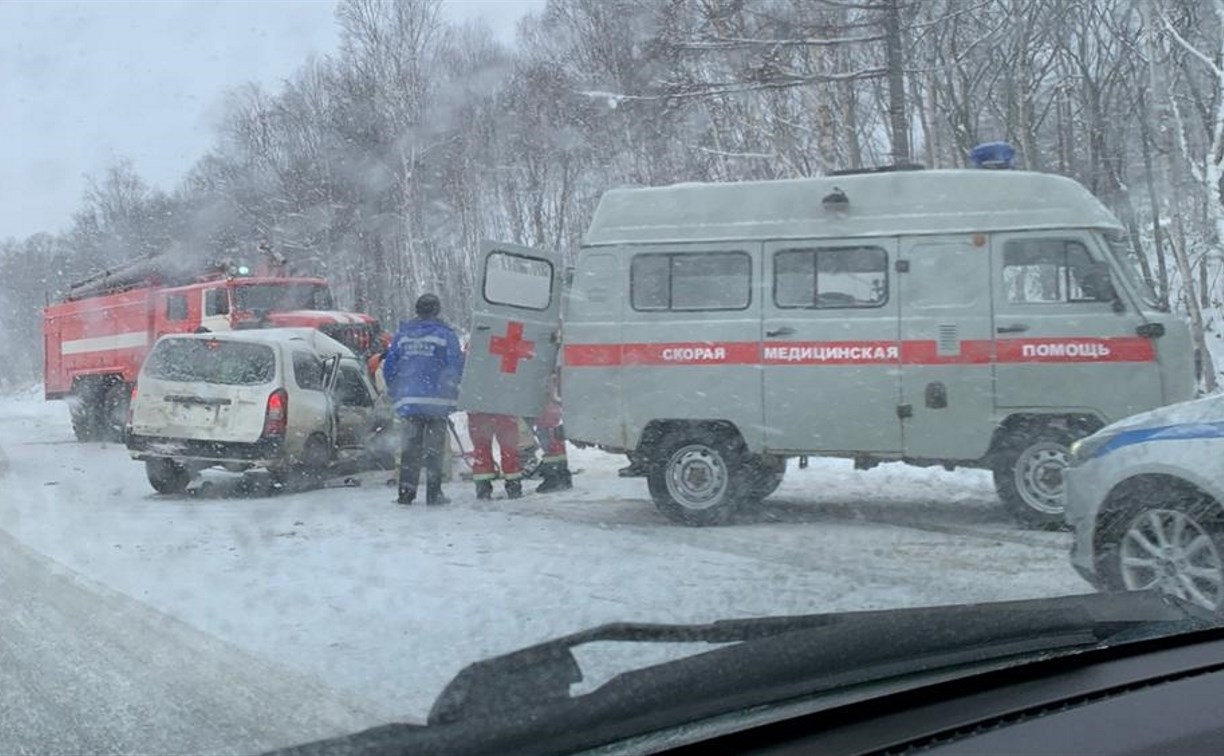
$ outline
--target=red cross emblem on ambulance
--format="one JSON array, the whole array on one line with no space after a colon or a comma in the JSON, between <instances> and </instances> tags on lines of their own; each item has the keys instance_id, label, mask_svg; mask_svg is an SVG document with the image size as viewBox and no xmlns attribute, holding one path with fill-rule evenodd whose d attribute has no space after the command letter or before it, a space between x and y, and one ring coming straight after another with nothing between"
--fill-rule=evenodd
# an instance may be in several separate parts
<instances>
[{"instance_id":1,"label":"red cross emblem on ambulance","mask_svg":"<svg viewBox=\"0 0 1224 756\"><path fill-rule=\"evenodd\" d=\"M507 325L507 331L505 336L491 336L489 343L489 352L501 357L500 366L500 372L513 374L517 373L518 364L519 360L530 359L535 356L534 346L535 342L523 339L524 327L523 322L511 321Z\"/></svg>"}]
</instances>

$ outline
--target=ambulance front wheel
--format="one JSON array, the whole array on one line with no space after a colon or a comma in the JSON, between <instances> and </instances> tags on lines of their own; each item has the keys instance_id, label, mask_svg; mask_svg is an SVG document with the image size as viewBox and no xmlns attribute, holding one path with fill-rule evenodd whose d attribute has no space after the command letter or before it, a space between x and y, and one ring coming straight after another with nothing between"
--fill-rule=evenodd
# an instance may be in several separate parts
<instances>
[{"instance_id":1,"label":"ambulance front wheel","mask_svg":"<svg viewBox=\"0 0 1224 756\"><path fill-rule=\"evenodd\" d=\"M781 484L784 478L787 466L787 458L770 455L762 455L753 459L750 466L752 476L751 487L751 498L755 501L763 500L773 494Z\"/></svg>"},{"instance_id":2,"label":"ambulance front wheel","mask_svg":"<svg viewBox=\"0 0 1224 756\"><path fill-rule=\"evenodd\" d=\"M996 455L992 470L995 486L1002 503L1012 516L1025 526L1043 529L1056 529L1064 526L1064 475L1070 460L1070 445L1078 436L1069 429L1048 425L1016 432L1004 439Z\"/></svg>"},{"instance_id":3,"label":"ambulance front wheel","mask_svg":"<svg viewBox=\"0 0 1224 756\"><path fill-rule=\"evenodd\" d=\"M660 511L672 520L683 524L699 526L724 524L729 521L751 491L751 482L741 440L732 432L707 425L674 428L665 433L650 455L648 485L653 500Z\"/></svg>"}]
</instances>

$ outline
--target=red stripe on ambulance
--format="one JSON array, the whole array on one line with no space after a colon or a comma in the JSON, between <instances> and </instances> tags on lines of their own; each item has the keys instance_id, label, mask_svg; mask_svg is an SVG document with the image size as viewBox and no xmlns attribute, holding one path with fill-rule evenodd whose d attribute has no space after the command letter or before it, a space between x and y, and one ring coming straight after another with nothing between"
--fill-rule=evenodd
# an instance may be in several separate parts
<instances>
[{"instance_id":1,"label":"red stripe on ambulance","mask_svg":"<svg viewBox=\"0 0 1224 756\"><path fill-rule=\"evenodd\" d=\"M885 341L789 342L781 344L754 342L705 342L598 344L566 344L564 350L564 365L571 367L734 365L858 365L881 364L933 365L946 364L983 365L993 363L1052 363L1147 362L1155 360L1155 350L1150 340L1136 337L1100 338L1052 338L960 341L957 354L940 354L937 342L930 340Z\"/></svg>"}]
</instances>

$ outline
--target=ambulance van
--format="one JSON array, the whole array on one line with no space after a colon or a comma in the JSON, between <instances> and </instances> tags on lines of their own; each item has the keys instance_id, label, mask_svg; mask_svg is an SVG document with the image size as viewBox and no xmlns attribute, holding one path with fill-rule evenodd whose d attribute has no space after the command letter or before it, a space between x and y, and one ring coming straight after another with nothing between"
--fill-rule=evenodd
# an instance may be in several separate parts
<instances>
[{"instance_id":1,"label":"ambulance van","mask_svg":"<svg viewBox=\"0 0 1224 756\"><path fill-rule=\"evenodd\" d=\"M775 490L790 458L820 455L852 458L860 469L886 461L991 469L1001 502L1021 523L1042 528L1063 523L1063 475L1071 442L1119 418L1193 396L1196 384L1187 326L1161 307L1133 266L1120 222L1073 179L1030 171L968 170L872 172L806 179L613 190L603 196L568 277L553 253L500 243L486 244L460 407L527 416L540 412L555 364L560 364L565 428L570 440L627 454L646 475L651 496L663 514L686 524L718 524Z\"/></svg>"}]
</instances>

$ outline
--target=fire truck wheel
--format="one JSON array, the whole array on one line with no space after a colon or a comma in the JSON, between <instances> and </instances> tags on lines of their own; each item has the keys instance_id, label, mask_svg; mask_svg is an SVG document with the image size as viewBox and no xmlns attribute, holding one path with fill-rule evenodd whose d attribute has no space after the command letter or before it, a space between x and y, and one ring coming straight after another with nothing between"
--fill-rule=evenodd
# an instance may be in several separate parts
<instances>
[{"instance_id":1,"label":"fire truck wheel","mask_svg":"<svg viewBox=\"0 0 1224 756\"><path fill-rule=\"evenodd\" d=\"M749 464L749 468L751 472L751 490L750 497L755 501L763 500L775 492L783 480L787 466L787 458L770 455L761 455L753 458Z\"/></svg>"},{"instance_id":2,"label":"fire truck wheel","mask_svg":"<svg viewBox=\"0 0 1224 756\"><path fill-rule=\"evenodd\" d=\"M1065 526L1063 496L1065 471L1070 459L1069 445L1079 436L1067 428L1050 425L1019 428L1004 439L995 455L992 471L996 490L1006 509L1023 526L1040 529L1057 529Z\"/></svg>"},{"instance_id":3,"label":"fire truck wheel","mask_svg":"<svg viewBox=\"0 0 1224 756\"><path fill-rule=\"evenodd\" d=\"M79 395L73 398L70 403L70 414L72 426L76 439L83 442L95 440L98 436L99 429L98 414L94 405L85 398Z\"/></svg>"},{"instance_id":4,"label":"fire truck wheel","mask_svg":"<svg viewBox=\"0 0 1224 756\"><path fill-rule=\"evenodd\" d=\"M98 420L100 435L104 440L117 441L122 440L130 402L131 388L122 382L113 384L105 390L98 415Z\"/></svg>"},{"instance_id":5,"label":"fire truck wheel","mask_svg":"<svg viewBox=\"0 0 1224 756\"><path fill-rule=\"evenodd\" d=\"M729 521L744 501L751 496L751 483L741 440L735 434L710 426L689 426L675 428L664 433L650 457L650 470L647 476L649 490L658 509L669 518L682 524L700 526L724 524Z\"/></svg>"},{"instance_id":6,"label":"fire truck wheel","mask_svg":"<svg viewBox=\"0 0 1224 756\"><path fill-rule=\"evenodd\" d=\"M156 492L164 494L182 493L187 487L191 479L191 473L183 466L166 457L146 460L146 474L149 482Z\"/></svg>"}]
</instances>

